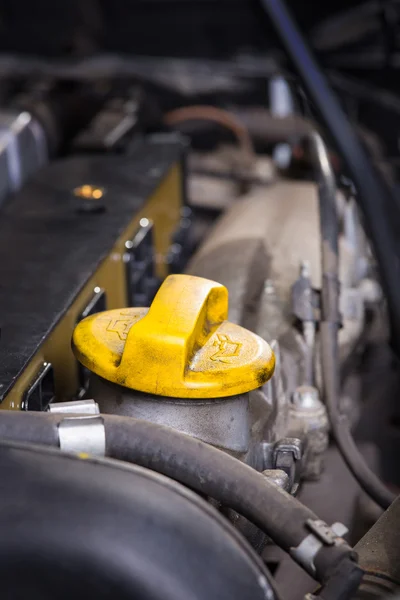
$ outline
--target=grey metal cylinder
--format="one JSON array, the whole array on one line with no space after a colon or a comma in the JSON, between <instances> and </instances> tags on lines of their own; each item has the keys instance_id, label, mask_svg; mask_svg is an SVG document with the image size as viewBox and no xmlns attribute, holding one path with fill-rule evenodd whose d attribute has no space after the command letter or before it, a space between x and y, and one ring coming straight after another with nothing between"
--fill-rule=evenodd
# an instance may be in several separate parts
<instances>
[{"instance_id":1,"label":"grey metal cylinder","mask_svg":"<svg viewBox=\"0 0 400 600\"><path fill-rule=\"evenodd\" d=\"M132 417L171 427L207 443L238 455L243 455L247 453L251 440L251 422L249 406L249 393L225 398L211 399L180 399L146 394L118 386L92 374L89 391L90 395L96 399L102 413L112 414Z\"/></svg>"}]
</instances>

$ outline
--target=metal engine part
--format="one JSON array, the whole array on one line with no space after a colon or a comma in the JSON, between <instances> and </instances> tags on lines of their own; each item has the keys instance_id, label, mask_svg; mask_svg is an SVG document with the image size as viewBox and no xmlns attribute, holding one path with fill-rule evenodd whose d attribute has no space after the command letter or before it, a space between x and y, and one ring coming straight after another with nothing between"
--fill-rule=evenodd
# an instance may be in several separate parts
<instances>
[{"instance_id":1,"label":"metal engine part","mask_svg":"<svg viewBox=\"0 0 400 600\"><path fill-rule=\"evenodd\" d=\"M76 356L83 366L91 371L89 394L96 399L102 413L132 417L170 427L224 450L259 471L277 470L286 473L286 479L277 479L294 494L297 490L301 473L315 479L321 470L321 456L326 448L328 431L325 411L315 388L306 387L299 389L291 411L285 398L278 343L272 341L272 349L257 336L225 320L228 312L227 289L212 281L187 275L173 275L165 280L149 309L137 308L109 311L89 316L78 324L74 332L72 344ZM262 384L272 376L274 365L276 370L273 383Z\"/></svg>"},{"instance_id":2,"label":"metal engine part","mask_svg":"<svg viewBox=\"0 0 400 600\"><path fill-rule=\"evenodd\" d=\"M307 442L307 459L304 463L304 467L302 476L308 479L318 479L322 471L323 465L323 456L328 447L329 424L325 407L319 397L318 391L315 387L309 386L299 386L294 393L292 399L289 410L289 431L297 432L300 438L306 438Z\"/></svg>"},{"instance_id":3,"label":"metal engine part","mask_svg":"<svg viewBox=\"0 0 400 600\"><path fill-rule=\"evenodd\" d=\"M400 567L399 563L400 547L398 531L400 501L398 497L388 509L357 544L355 548L359 555L360 564L365 571L363 582L358 593L357 598L367 599L385 596L389 597L400 592Z\"/></svg>"},{"instance_id":4,"label":"metal engine part","mask_svg":"<svg viewBox=\"0 0 400 600\"><path fill-rule=\"evenodd\" d=\"M340 99L348 117L341 111L282 0L180 3L170 11L168 1L141 2L137 13L117 2L61 3L60 27L48 18L49 6L28 8L43 37L35 55L19 55L29 44L30 25L24 19L22 47L14 49L13 15L26 10L0 9L3 38L0 49L0 430L0 526L0 591L2 600L68 600L75 595L107 600L369 600L400 592L399 541L400 504L395 481L376 462L399 462L389 437L398 435L400 415L382 409L389 393L395 399L400 385L399 370L389 355L376 362L377 344L400 355L400 279L396 254L399 224L395 194L381 182L379 173L390 174L391 185L399 173L397 119L382 118L383 135L369 125L376 113L357 96L382 94L371 85L354 92L359 74L334 86L350 88ZM379 53L388 73L396 69L393 0L379 8ZM346 48L320 57L336 82L344 75L330 72L352 51ZM261 10L265 10L290 60L276 49ZM358 130L379 163L377 172L353 134ZM199 49L191 42L194 21L203 38ZM149 43L149 27L161 41L167 31L168 45ZM60 46L38 22L50 23ZM156 57L135 57L140 48ZM242 8L256 7L249 20ZM387 84L371 71L375 85ZM383 104L396 105L385 91ZM170 20L180 34L170 37ZM370 412L370 395L380 406ZM293 66L300 72L300 83L292 75Z\"/></svg>"},{"instance_id":5,"label":"metal engine part","mask_svg":"<svg viewBox=\"0 0 400 600\"><path fill-rule=\"evenodd\" d=\"M114 414L133 417L168 426L232 453L239 458L243 458L249 454L253 440L249 406L249 394L229 398L200 400L177 399L144 394L115 385L109 383L94 374L91 378L89 393L96 398L102 413Z\"/></svg>"},{"instance_id":6,"label":"metal engine part","mask_svg":"<svg viewBox=\"0 0 400 600\"><path fill-rule=\"evenodd\" d=\"M308 263L313 289L321 289L318 207L316 186L308 182L278 182L266 190L261 188L255 189L241 202L232 207L219 221L189 265L187 272L221 281L230 291L230 320L251 328L267 339L279 339L291 327L293 316L291 301L291 290L299 275L300 268L304 261ZM340 333L340 344L342 357L346 356L353 346L364 324L362 283L365 279L368 263L363 245L362 232L358 224L354 204L342 210L343 232L340 241L340 265L341 295L343 327ZM269 318L268 311L274 311L274 318ZM338 203L341 208L344 204L339 197Z\"/></svg>"},{"instance_id":7,"label":"metal engine part","mask_svg":"<svg viewBox=\"0 0 400 600\"><path fill-rule=\"evenodd\" d=\"M319 397L318 349L315 343L318 317L318 291L321 281L318 231L318 210L315 185L281 182L265 191L254 190L245 200L228 211L221 219L189 265L188 272L223 282L229 290L228 318L233 322L249 328L271 343L276 359L275 376L263 386L239 395L217 398L190 399L142 392L115 384L118 380L106 381L101 371L91 376L89 394L97 400L102 412L134 417L169 426L225 450L260 471L283 471L289 479L284 484L292 493L296 493L301 479L317 480L322 473L324 454L328 446L329 426L325 407ZM355 345L364 326L364 303L371 300L371 294L365 297L368 268L367 250L353 203L345 204L339 196L338 205L342 212L342 287L343 327L341 331L341 355L343 360ZM84 364L93 366L93 358Z\"/></svg>"},{"instance_id":8,"label":"metal engine part","mask_svg":"<svg viewBox=\"0 0 400 600\"><path fill-rule=\"evenodd\" d=\"M73 349L79 361L92 371L89 393L96 399L102 413L132 417L171 427L226 451L260 471L269 468L282 457L283 448L267 450L265 445L271 411L266 397L263 393L254 394L249 390L256 389L272 376L275 359L271 348L257 336L225 320L228 309L226 288L214 282L187 275L172 275L164 281L149 309L143 308L106 312L86 318L77 325L73 337ZM115 331L117 322L124 323L124 340L116 341Z\"/></svg>"},{"instance_id":9,"label":"metal engine part","mask_svg":"<svg viewBox=\"0 0 400 600\"><path fill-rule=\"evenodd\" d=\"M44 131L39 123L27 112L18 113L0 110L0 205L10 193L18 191L22 187L23 183L48 161L47 143Z\"/></svg>"},{"instance_id":10,"label":"metal engine part","mask_svg":"<svg viewBox=\"0 0 400 600\"><path fill-rule=\"evenodd\" d=\"M319 398L317 389L320 383L318 349L315 342L318 317L318 291L321 286L321 274L317 193L315 184L299 182L279 182L268 189L256 188L223 215L190 263L187 272L221 281L229 290L229 319L249 328L268 341L276 340L274 348L279 350L279 365L272 380L262 389L251 393L269 397L264 403L272 408L266 439L272 445L289 436L302 441L304 455L296 466L302 477L318 479L323 467L323 456L328 444L328 421L325 408ZM369 257L368 250L353 200L344 203L343 197L338 195L338 208L341 214L342 230L340 241L341 304L342 326L339 336L341 361L345 360L353 350L365 325L365 305L379 299L379 286L368 277Z\"/></svg>"}]
</instances>

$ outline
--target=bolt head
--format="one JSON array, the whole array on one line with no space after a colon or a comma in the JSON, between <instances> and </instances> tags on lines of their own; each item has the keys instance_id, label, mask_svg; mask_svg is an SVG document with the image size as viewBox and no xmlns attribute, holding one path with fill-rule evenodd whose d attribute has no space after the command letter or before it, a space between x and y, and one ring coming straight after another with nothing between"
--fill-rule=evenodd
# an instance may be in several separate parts
<instances>
[{"instance_id":1,"label":"bolt head","mask_svg":"<svg viewBox=\"0 0 400 600\"><path fill-rule=\"evenodd\" d=\"M318 389L312 386L300 386L294 391L292 398L293 405L298 409L307 411L310 410L314 410L320 407L321 404Z\"/></svg>"}]
</instances>

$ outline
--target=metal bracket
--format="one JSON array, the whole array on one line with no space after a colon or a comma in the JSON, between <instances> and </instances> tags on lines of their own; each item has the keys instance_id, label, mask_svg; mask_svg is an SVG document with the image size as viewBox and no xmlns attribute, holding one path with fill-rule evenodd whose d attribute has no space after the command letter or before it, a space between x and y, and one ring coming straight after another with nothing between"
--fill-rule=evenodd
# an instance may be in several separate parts
<instances>
[{"instance_id":1,"label":"metal bracket","mask_svg":"<svg viewBox=\"0 0 400 600\"><path fill-rule=\"evenodd\" d=\"M275 462L279 455L283 452L287 452L291 453L296 460L301 460L303 453L302 441L300 439L288 437L289 438L283 438L278 441L275 445L274 450L274 454Z\"/></svg>"},{"instance_id":2,"label":"metal bracket","mask_svg":"<svg viewBox=\"0 0 400 600\"><path fill-rule=\"evenodd\" d=\"M336 545L338 538L342 538L348 531L347 527L339 522L335 523L330 527L322 520L316 520L308 519L306 522L307 527L322 541L324 545Z\"/></svg>"},{"instance_id":3,"label":"metal bracket","mask_svg":"<svg viewBox=\"0 0 400 600\"><path fill-rule=\"evenodd\" d=\"M298 487L300 476L300 471L299 467L303 456L303 444L301 440L297 438L283 438L274 444L273 453L273 468L282 470L286 472L289 478L290 484L290 489L292 494L296 493Z\"/></svg>"},{"instance_id":4,"label":"metal bracket","mask_svg":"<svg viewBox=\"0 0 400 600\"><path fill-rule=\"evenodd\" d=\"M128 298L128 306L150 306L160 284L160 282L156 275L155 259L153 222L146 218L142 218L139 224L139 228L132 240L126 241L123 259L126 266L126 275Z\"/></svg>"},{"instance_id":5,"label":"metal bracket","mask_svg":"<svg viewBox=\"0 0 400 600\"><path fill-rule=\"evenodd\" d=\"M86 453L98 456L105 456L106 448L104 420L101 416L76 416L74 417L68 417L62 420L58 426L60 447L62 451L76 453Z\"/></svg>"},{"instance_id":6,"label":"metal bracket","mask_svg":"<svg viewBox=\"0 0 400 600\"><path fill-rule=\"evenodd\" d=\"M315 290L313 289L310 276L310 268L308 262L303 261L300 268L300 275L291 288L291 296L292 312L294 316L302 322L314 322L318 321L317 314L319 311L319 298Z\"/></svg>"},{"instance_id":7,"label":"metal bracket","mask_svg":"<svg viewBox=\"0 0 400 600\"><path fill-rule=\"evenodd\" d=\"M302 540L302 542L295 548L290 548L290 554L296 562L302 566L310 575L314 577L316 573L316 568L314 562L316 556L320 550L325 545L329 546L343 544L347 543L342 538L348 531L347 527L341 523L334 523L330 528L324 521L308 519L305 524L312 532Z\"/></svg>"},{"instance_id":8,"label":"metal bracket","mask_svg":"<svg viewBox=\"0 0 400 600\"><path fill-rule=\"evenodd\" d=\"M62 402L53 403L48 406L48 411L54 414L58 414L91 415L96 415L100 413L99 406L93 399L87 399L83 400Z\"/></svg>"}]
</instances>

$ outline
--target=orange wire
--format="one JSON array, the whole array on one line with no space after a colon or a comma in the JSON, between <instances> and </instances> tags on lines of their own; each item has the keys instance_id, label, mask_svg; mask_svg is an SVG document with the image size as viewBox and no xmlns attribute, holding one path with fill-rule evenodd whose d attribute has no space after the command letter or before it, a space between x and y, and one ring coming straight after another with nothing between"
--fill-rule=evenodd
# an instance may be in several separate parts
<instances>
[{"instance_id":1,"label":"orange wire","mask_svg":"<svg viewBox=\"0 0 400 600\"><path fill-rule=\"evenodd\" d=\"M230 112L216 107L204 105L195 105L176 109L169 112L164 116L164 124L172 126L189 121L197 121L201 120L214 122L232 131L236 137L242 149L249 157L253 158L255 154L254 148L251 137L248 131L238 119Z\"/></svg>"}]
</instances>

